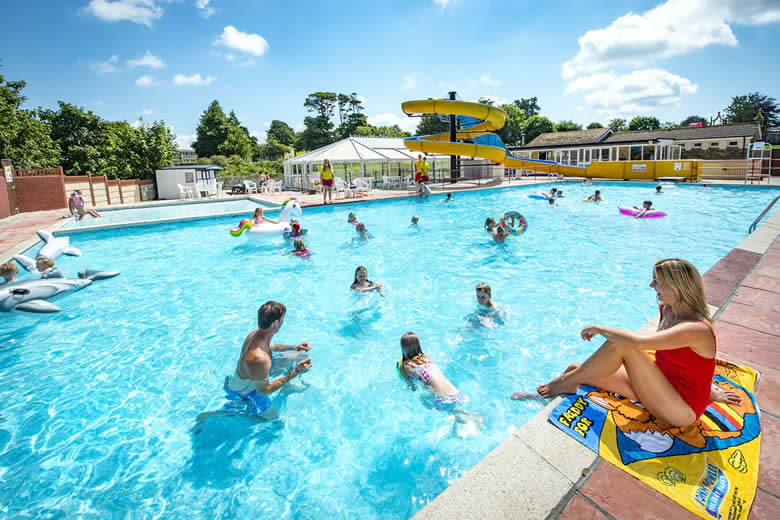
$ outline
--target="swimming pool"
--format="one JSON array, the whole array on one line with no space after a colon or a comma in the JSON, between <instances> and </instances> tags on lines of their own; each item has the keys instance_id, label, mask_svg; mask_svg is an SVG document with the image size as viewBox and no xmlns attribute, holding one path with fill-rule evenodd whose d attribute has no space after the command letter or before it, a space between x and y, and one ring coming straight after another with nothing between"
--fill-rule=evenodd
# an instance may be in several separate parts
<instances>
[{"instance_id":1,"label":"swimming pool","mask_svg":"<svg viewBox=\"0 0 780 520\"><path fill-rule=\"evenodd\" d=\"M100 213L103 218L93 218L87 215L83 220L72 219L66 224L65 229L72 230L98 226L108 226L118 224L126 224L168 220L185 220L216 216L231 216L246 213L251 213L256 207L271 208L276 208L276 205L257 200L252 200L243 197L232 200L223 200L188 202L175 202L116 209L101 209Z\"/></svg>"},{"instance_id":2,"label":"swimming pool","mask_svg":"<svg viewBox=\"0 0 780 520\"><path fill-rule=\"evenodd\" d=\"M228 234L235 217L77 234L70 240L85 256L61 258L57 264L70 273L81 267L122 270L122 274L57 301L64 311L52 317L0 316L0 479L0 511L11 518L34 510L39 515L105 518L112 516L215 518L406 518L418 510L543 407L540 403L509 401L511 391L530 390L597 346L578 339L581 327L593 322L635 329L655 312L654 293L648 286L652 263L660 257L687 257L703 272L746 237L747 227L779 190L671 186L656 197L652 185L561 185L567 197L555 208L526 198L536 187L454 194L454 202L401 200L303 210L303 224L311 230L305 241L315 253L309 261L279 253L291 248L281 242L255 244ZM243 338L255 325L257 306L271 298L287 304L288 314L276 341L287 343L311 341L314 368L274 399L282 420L265 424L226 410L221 381L233 370ZM437 361L448 378L472 399L468 408L485 416L484 427L457 427L446 414L427 410L394 373L402 333L412 330L420 335L424 351ZM493 245L481 227L485 218L512 209L520 210L530 221L527 234ZM495 299L507 312L504 326L475 328L465 318L475 311L474 285L490 282ZM370 279L386 284L387 298L352 296L348 290L356 265L366 265ZM618 215L616 205L635 205L648 198L671 215L663 219L634 220ZM347 212L354 211L375 237L367 242L354 241L354 228L346 223ZM599 188L608 202L593 206L578 201ZM422 217L416 229L408 224L413 213Z\"/></svg>"}]
</instances>

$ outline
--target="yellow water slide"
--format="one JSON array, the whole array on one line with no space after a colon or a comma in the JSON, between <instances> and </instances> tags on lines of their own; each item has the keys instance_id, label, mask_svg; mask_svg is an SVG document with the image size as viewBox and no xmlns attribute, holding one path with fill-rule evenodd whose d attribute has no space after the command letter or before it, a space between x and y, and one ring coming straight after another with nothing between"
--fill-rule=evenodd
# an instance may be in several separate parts
<instances>
[{"instance_id":1,"label":"yellow water slide","mask_svg":"<svg viewBox=\"0 0 780 520\"><path fill-rule=\"evenodd\" d=\"M455 133L458 140L474 140L475 142L451 142L449 132L404 139L404 145L410 150L426 153L484 158L496 164L503 164L505 168L517 169L539 173L552 173L567 176L616 179L655 180L665 177L699 180L702 162L695 160L660 161L613 161L595 162L585 167L564 165L553 161L517 158L511 155L499 138L495 135L490 139L479 138L504 127L507 115L500 108L478 103L450 100L431 99L402 102L402 111L408 115L430 114L464 116L477 120L466 124Z\"/></svg>"},{"instance_id":2,"label":"yellow water slide","mask_svg":"<svg viewBox=\"0 0 780 520\"><path fill-rule=\"evenodd\" d=\"M488 144L451 142L449 132L437 134L409 138L404 140L404 144L408 149L424 153L477 157L486 159L496 164L502 164L507 168L519 169L541 173L554 173L573 176L586 176L586 168L564 165L551 161L514 158L505 147ZM408 115L430 114L464 116L471 117L481 121L460 129L456 134L458 140L471 140L482 135L489 134L504 127L507 115L501 108L478 103L459 101L433 99L402 102L402 111ZM495 139L499 144L501 139Z\"/></svg>"}]
</instances>

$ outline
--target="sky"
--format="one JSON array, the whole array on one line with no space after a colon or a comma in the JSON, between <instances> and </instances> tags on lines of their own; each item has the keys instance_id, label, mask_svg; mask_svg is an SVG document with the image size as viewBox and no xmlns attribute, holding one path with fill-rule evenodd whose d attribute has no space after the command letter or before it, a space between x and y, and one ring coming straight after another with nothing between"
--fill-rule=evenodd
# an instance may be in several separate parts
<instances>
[{"instance_id":1,"label":"sky","mask_svg":"<svg viewBox=\"0 0 780 520\"><path fill-rule=\"evenodd\" d=\"M164 120L175 131L179 147L191 144L200 115L215 98L227 113L232 108L251 133L263 141L271 119L283 120L299 131L307 114L303 102L309 93L320 91L358 93L372 125L398 125L413 132L419 119L405 117L400 108L402 101L445 96L454 89L464 101L490 96L498 103L537 96L542 114L555 121L573 120L582 124L645 114L676 123L690 115L713 117L730 103L732 97L757 91L780 99L780 71L777 50L780 45L780 0L676 0L656 1L562 0L550 3L527 0L397 0L392 2L229 0L34 0L5 3L0 41L1 74L8 80L26 80L26 108L55 107L60 100L84 107L109 120Z\"/></svg>"}]
</instances>

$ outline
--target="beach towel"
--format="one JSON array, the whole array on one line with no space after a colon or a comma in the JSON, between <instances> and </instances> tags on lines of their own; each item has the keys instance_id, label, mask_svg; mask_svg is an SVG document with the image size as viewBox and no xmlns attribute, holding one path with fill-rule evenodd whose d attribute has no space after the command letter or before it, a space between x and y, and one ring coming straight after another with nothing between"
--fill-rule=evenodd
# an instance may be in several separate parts
<instances>
[{"instance_id":1,"label":"beach towel","mask_svg":"<svg viewBox=\"0 0 780 520\"><path fill-rule=\"evenodd\" d=\"M760 436L760 417L753 393L758 373L749 368L717 360L713 381L716 385L740 395L740 403L731 405L713 401L695 424L685 428L672 427L649 414L639 403L613 393L582 385L576 394L566 396L547 416L553 424L595 452L604 459L622 469L702 518L735 520L747 518L757 488Z\"/></svg>"}]
</instances>

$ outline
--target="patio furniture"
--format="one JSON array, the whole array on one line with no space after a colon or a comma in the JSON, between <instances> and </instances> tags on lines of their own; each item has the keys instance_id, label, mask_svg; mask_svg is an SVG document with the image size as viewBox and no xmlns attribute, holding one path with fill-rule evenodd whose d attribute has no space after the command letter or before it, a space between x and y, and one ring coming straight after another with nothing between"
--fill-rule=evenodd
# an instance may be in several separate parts
<instances>
[{"instance_id":1,"label":"patio furniture","mask_svg":"<svg viewBox=\"0 0 780 520\"><path fill-rule=\"evenodd\" d=\"M334 177L334 183L333 190L336 195L340 194L344 197L347 198L352 196L352 190L350 186L344 179L339 177Z\"/></svg>"},{"instance_id":2,"label":"patio furniture","mask_svg":"<svg viewBox=\"0 0 780 520\"><path fill-rule=\"evenodd\" d=\"M277 192L281 193L283 189L283 182L280 180L277 181L271 180L268 181L269 193L272 193Z\"/></svg>"},{"instance_id":3,"label":"patio furniture","mask_svg":"<svg viewBox=\"0 0 780 520\"><path fill-rule=\"evenodd\" d=\"M194 198L193 192L191 187L187 187L180 185L182 184L177 184L179 191L180 198L183 199L189 198L192 199Z\"/></svg>"},{"instance_id":4,"label":"patio furniture","mask_svg":"<svg viewBox=\"0 0 780 520\"><path fill-rule=\"evenodd\" d=\"M256 193L254 194L259 193L259 191L256 183L252 181L244 180L243 183L245 189L245 193L250 193L248 194Z\"/></svg>"},{"instance_id":5,"label":"patio furniture","mask_svg":"<svg viewBox=\"0 0 780 520\"><path fill-rule=\"evenodd\" d=\"M355 193L358 195L362 195L369 196L371 193L371 184L364 179L359 179L354 180L355 188Z\"/></svg>"}]
</instances>

